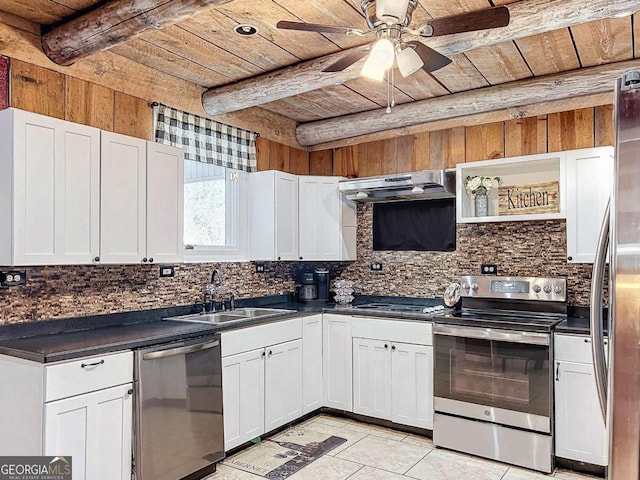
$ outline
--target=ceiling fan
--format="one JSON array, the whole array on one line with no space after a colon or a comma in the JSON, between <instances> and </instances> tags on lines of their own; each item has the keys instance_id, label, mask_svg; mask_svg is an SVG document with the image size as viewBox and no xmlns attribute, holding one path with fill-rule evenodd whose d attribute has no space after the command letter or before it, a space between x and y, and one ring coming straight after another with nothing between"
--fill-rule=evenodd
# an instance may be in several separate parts
<instances>
[{"instance_id":1,"label":"ceiling fan","mask_svg":"<svg viewBox=\"0 0 640 480\"><path fill-rule=\"evenodd\" d=\"M413 13L418 5L418 0L363 0L361 4L369 29L364 31L356 28L342 27L302 22L280 21L276 25L279 29L325 33L341 33L351 36L363 36L375 33L377 39L371 44L360 47L322 70L324 72L339 72L368 56L360 72L364 76L381 82L388 75L390 92L388 110L393 106L392 95L394 66L405 78L422 69L429 73L448 65L451 60L418 40L405 41L402 34L425 38L502 27L508 25L510 17L508 8L503 6L432 19L410 28Z\"/></svg>"}]
</instances>

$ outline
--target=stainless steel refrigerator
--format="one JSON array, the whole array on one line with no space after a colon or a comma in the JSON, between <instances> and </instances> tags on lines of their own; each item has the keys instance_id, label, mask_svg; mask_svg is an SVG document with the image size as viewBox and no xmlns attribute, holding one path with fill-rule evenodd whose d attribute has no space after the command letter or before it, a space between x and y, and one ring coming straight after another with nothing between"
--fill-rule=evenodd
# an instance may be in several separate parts
<instances>
[{"instance_id":1,"label":"stainless steel refrigerator","mask_svg":"<svg viewBox=\"0 0 640 480\"><path fill-rule=\"evenodd\" d=\"M591 306L591 329L595 374L601 406L610 436L608 480L640 480L640 71L630 71L617 80L615 102L616 149L613 191L608 212L603 223L592 279ZM610 346L608 369L605 360L602 325L602 294L606 268L605 264L608 254L610 259L609 272L609 328Z\"/></svg>"}]
</instances>

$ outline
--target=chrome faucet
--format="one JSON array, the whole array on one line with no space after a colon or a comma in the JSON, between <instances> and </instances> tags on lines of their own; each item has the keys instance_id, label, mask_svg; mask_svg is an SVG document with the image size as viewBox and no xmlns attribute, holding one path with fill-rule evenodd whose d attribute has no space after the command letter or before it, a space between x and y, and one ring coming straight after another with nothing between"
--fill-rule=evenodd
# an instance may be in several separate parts
<instances>
[{"instance_id":1,"label":"chrome faucet","mask_svg":"<svg viewBox=\"0 0 640 480\"><path fill-rule=\"evenodd\" d=\"M224 299L225 295L229 299L230 309L235 310L235 294L227 287L223 285L223 281L221 271L219 268L215 268L212 273L210 283L205 288L203 312L210 311L216 312L216 298L221 297ZM211 309L208 311L206 306L208 297L210 298L211 304ZM224 300L220 303L222 304L222 311L226 310ZM216 282L216 276L217 278L217 285Z\"/></svg>"}]
</instances>

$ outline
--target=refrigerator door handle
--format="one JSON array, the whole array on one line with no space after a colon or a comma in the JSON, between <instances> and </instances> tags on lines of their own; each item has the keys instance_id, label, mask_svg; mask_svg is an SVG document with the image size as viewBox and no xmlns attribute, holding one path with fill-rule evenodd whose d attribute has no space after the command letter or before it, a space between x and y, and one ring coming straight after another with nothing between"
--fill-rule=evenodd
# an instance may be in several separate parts
<instances>
[{"instance_id":1,"label":"refrigerator door handle","mask_svg":"<svg viewBox=\"0 0 640 480\"><path fill-rule=\"evenodd\" d=\"M610 200L608 201L600 232L592 274L592 279L590 301L590 326L592 351L595 380L600 405L603 418L606 425L607 391L607 367L605 357L603 325L603 303L604 271L605 271L607 250L609 245L610 215Z\"/></svg>"}]
</instances>

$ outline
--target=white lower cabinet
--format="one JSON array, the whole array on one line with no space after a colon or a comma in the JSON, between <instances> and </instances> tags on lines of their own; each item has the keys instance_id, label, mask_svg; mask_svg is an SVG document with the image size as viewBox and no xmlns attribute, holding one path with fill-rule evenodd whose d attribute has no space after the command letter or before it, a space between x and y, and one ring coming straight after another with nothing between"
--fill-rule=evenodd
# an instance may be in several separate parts
<instances>
[{"instance_id":1,"label":"white lower cabinet","mask_svg":"<svg viewBox=\"0 0 640 480\"><path fill-rule=\"evenodd\" d=\"M303 386L302 319L298 318L270 324L223 332L221 341L222 351L222 370L225 447L227 451L294 420L302 416L303 408L302 392Z\"/></svg>"},{"instance_id":2,"label":"white lower cabinet","mask_svg":"<svg viewBox=\"0 0 640 480\"><path fill-rule=\"evenodd\" d=\"M223 402L225 450L229 450L264 433L265 416L264 387L265 377L264 348L222 358Z\"/></svg>"},{"instance_id":3,"label":"white lower cabinet","mask_svg":"<svg viewBox=\"0 0 640 480\"><path fill-rule=\"evenodd\" d=\"M302 363L303 373L303 414L306 414L322 407L323 401L323 315L319 314L303 318L303 340L302 351L303 359Z\"/></svg>"},{"instance_id":4,"label":"white lower cabinet","mask_svg":"<svg viewBox=\"0 0 640 480\"><path fill-rule=\"evenodd\" d=\"M433 362L432 329L430 323L354 317L352 329L353 337L353 411L360 414L427 429L433 429Z\"/></svg>"},{"instance_id":5,"label":"white lower cabinet","mask_svg":"<svg viewBox=\"0 0 640 480\"><path fill-rule=\"evenodd\" d=\"M4 455L44 455L72 457L72 473L74 480L131 480L133 381L133 354L129 351L67 361L45 364L0 355L0 384L13 387L0 389L0 426L0 451Z\"/></svg>"},{"instance_id":6,"label":"white lower cabinet","mask_svg":"<svg viewBox=\"0 0 640 480\"><path fill-rule=\"evenodd\" d=\"M597 393L591 356L591 340L586 336L555 334L555 456L604 466L608 464L608 441L606 428L602 417Z\"/></svg>"},{"instance_id":7,"label":"white lower cabinet","mask_svg":"<svg viewBox=\"0 0 640 480\"><path fill-rule=\"evenodd\" d=\"M353 390L354 412L372 417L390 420L396 423L421 427L427 429L432 429L433 405L433 379L432 368L433 362L431 346L358 338L353 338Z\"/></svg>"},{"instance_id":8,"label":"white lower cabinet","mask_svg":"<svg viewBox=\"0 0 640 480\"><path fill-rule=\"evenodd\" d=\"M45 404L44 455L72 457L72 475L74 479L123 480L131 478L132 428L132 384L118 386Z\"/></svg>"},{"instance_id":9,"label":"white lower cabinet","mask_svg":"<svg viewBox=\"0 0 640 480\"><path fill-rule=\"evenodd\" d=\"M323 406L351 412L353 408L352 397L352 334L351 329L352 317L348 316L331 314L323 314Z\"/></svg>"}]
</instances>

